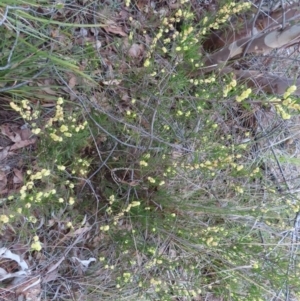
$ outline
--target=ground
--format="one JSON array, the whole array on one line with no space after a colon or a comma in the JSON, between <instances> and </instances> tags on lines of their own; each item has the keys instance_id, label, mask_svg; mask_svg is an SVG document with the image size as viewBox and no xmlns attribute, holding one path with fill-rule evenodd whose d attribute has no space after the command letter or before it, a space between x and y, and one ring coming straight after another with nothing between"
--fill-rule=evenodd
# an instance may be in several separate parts
<instances>
[{"instance_id":1,"label":"ground","mask_svg":"<svg viewBox=\"0 0 300 301\"><path fill-rule=\"evenodd\" d=\"M300 292L298 251L299 227L299 147L298 143L299 115L297 88L293 83L283 95L265 92L263 87L249 88L248 80L240 81L234 72L223 72L217 69L205 71L209 51L217 45L208 45L212 34L230 32L234 23L238 29L257 9L259 1L237 1L234 5L228 1L75 1L49 3L7 0L0 4L0 30L2 35L0 65L0 195L0 300L233 300L298 300ZM298 45L274 50L267 55L248 54L229 63L238 72L249 69L297 79ZM271 7L263 6L259 9L265 14Z\"/></svg>"}]
</instances>

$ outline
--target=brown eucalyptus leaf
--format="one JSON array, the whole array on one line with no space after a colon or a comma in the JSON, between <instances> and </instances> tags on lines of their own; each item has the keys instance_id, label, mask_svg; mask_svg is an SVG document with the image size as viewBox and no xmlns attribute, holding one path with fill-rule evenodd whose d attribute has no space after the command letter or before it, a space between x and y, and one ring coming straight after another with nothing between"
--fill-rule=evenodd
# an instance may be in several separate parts
<instances>
[{"instance_id":1,"label":"brown eucalyptus leaf","mask_svg":"<svg viewBox=\"0 0 300 301\"><path fill-rule=\"evenodd\" d=\"M14 173L13 182L15 184L19 184L23 183L23 173L19 170L15 168L13 169Z\"/></svg>"},{"instance_id":2,"label":"brown eucalyptus leaf","mask_svg":"<svg viewBox=\"0 0 300 301\"><path fill-rule=\"evenodd\" d=\"M142 45L136 44L132 44L129 50L128 51L128 55L133 58L135 58L139 57L143 54L144 48Z\"/></svg>"},{"instance_id":3,"label":"brown eucalyptus leaf","mask_svg":"<svg viewBox=\"0 0 300 301\"><path fill-rule=\"evenodd\" d=\"M108 20L105 27L104 26L104 30L108 33L119 34L121 36L125 37L128 35L123 31L122 27L121 27L114 22L115 21L109 20Z\"/></svg>"}]
</instances>

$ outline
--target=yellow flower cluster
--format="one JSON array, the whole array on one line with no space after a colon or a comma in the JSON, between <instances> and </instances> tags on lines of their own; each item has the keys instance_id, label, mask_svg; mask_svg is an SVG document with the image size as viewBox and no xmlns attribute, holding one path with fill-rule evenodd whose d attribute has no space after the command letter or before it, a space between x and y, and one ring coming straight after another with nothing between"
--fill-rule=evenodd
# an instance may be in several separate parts
<instances>
[{"instance_id":1,"label":"yellow flower cluster","mask_svg":"<svg viewBox=\"0 0 300 301\"><path fill-rule=\"evenodd\" d=\"M127 272L124 272L123 275L123 280L125 283L132 282L132 278L131 273Z\"/></svg>"},{"instance_id":2,"label":"yellow flower cluster","mask_svg":"<svg viewBox=\"0 0 300 301\"><path fill-rule=\"evenodd\" d=\"M124 212L129 212L133 206L134 207L140 206L140 202L138 201L133 201L132 203L128 204L128 205L124 210Z\"/></svg>"},{"instance_id":3,"label":"yellow flower cluster","mask_svg":"<svg viewBox=\"0 0 300 301\"><path fill-rule=\"evenodd\" d=\"M59 142L63 142L63 137L71 137L73 136L72 131L78 132L82 130L84 130L87 125L87 121L85 121L81 124L77 124L77 120L75 115L67 117L69 122L70 120L71 124L72 125L62 124L60 125L58 129L52 129L51 133L49 135L53 141ZM58 123L64 121L64 116L63 105L64 101L62 98L58 98L56 106L56 112L54 117L49 119L44 127L49 128L53 127L54 122Z\"/></svg>"},{"instance_id":4,"label":"yellow flower cluster","mask_svg":"<svg viewBox=\"0 0 300 301\"><path fill-rule=\"evenodd\" d=\"M154 184L156 181L155 179L149 176L148 178L147 178L150 183Z\"/></svg>"},{"instance_id":5,"label":"yellow flower cluster","mask_svg":"<svg viewBox=\"0 0 300 301\"><path fill-rule=\"evenodd\" d=\"M91 163L86 159L78 158L80 159L75 159L76 167L76 169L74 169L70 172L73 174L79 173L82 176L86 176L87 172L88 174L89 169L88 169Z\"/></svg>"},{"instance_id":6,"label":"yellow flower cluster","mask_svg":"<svg viewBox=\"0 0 300 301\"><path fill-rule=\"evenodd\" d=\"M218 242L216 241L214 241L214 237L210 236L212 237L207 238L206 243L208 246L217 246L218 244Z\"/></svg>"},{"instance_id":7,"label":"yellow flower cluster","mask_svg":"<svg viewBox=\"0 0 300 301\"><path fill-rule=\"evenodd\" d=\"M283 100L282 100L278 98L274 98L270 99L271 102L276 103L275 106L276 111L282 118L286 120L291 118L291 116L290 114L286 112L285 108L295 110L300 111L300 106L297 102L296 104L296 100L291 99L290 96L292 94L297 90L297 86L293 85L289 87L283 95Z\"/></svg>"},{"instance_id":8,"label":"yellow flower cluster","mask_svg":"<svg viewBox=\"0 0 300 301\"><path fill-rule=\"evenodd\" d=\"M101 226L100 229L101 230L105 232L109 230L110 229L109 225L104 225L106 226Z\"/></svg>"},{"instance_id":9,"label":"yellow flower cluster","mask_svg":"<svg viewBox=\"0 0 300 301\"><path fill-rule=\"evenodd\" d=\"M20 192L20 199L23 200L25 199L27 195L27 191L33 189L35 180L40 180L50 175L50 170L44 169L42 169L42 170L34 174L33 175L31 170L27 171L27 174L30 175L29 181L24 185L21 187ZM40 192L36 194L35 202L40 202L43 196L46 197L50 196L53 192L54 191L50 192L46 192L44 193ZM33 201L34 199L33 195L32 197L31 195L31 201Z\"/></svg>"},{"instance_id":10,"label":"yellow flower cluster","mask_svg":"<svg viewBox=\"0 0 300 301\"><path fill-rule=\"evenodd\" d=\"M245 191L244 190L241 186L236 186L235 189L235 191L239 193L240 194L241 194Z\"/></svg>"},{"instance_id":11,"label":"yellow flower cluster","mask_svg":"<svg viewBox=\"0 0 300 301\"><path fill-rule=\"evenodd\" d=\"M37 222L37 218L34 216L29 216L28 220L32 223L36 223Z\"/></svg>"},{"instance_id":12,"label":"yellow flower cluster","mask_svg":"<svg viewBox=\"0 0 300 301\"><path fill-rule=\"evenodd\" d=\"M71 206L75 203L75 199L72 197L70 197L69 200L69 205L71 205Z\"/></svg>"},{"instance_id":13,"label":"yellow flower cluster","mask_svg":"<svg viewBox=\"0 0 300 301\"><path fill-rule=\"evenodd\" d=\"M179 23L182 19L186 20L194 17L193 13L183 10L180 7L175 13L174 17L169 18L165 17L162 21L162 25L158 32L153 39L148 51L146 55L146 59L144 63L144 67L149 67L151 63L150 61L151 57L159 39L163 38L163 33L168 33L171 29L173 32L172 37L164 39L163 42L164 45L171 43L171 38L175 40L179 35L181 38L181 42L184 42L187 38L193 31L193 27L189 27L180 34L175 28L174 24ZM188 45L182 46L184 47L179 46L175 49L177 52L182 50L188 50ZM163 46L162 49L163 53L167 53L167 47ZM181 0L181 5L189 1ZM194 40L197 41L199 40Z\"/></svg>"},{"instance_id":14,"label":"yellow flower cluster","mask_svg":"<svg viewBox=\"0 0 300 301\"><path fill-rule=\"evenodd\" d=\"M47 169L42 169L42 170L34 174L31 174L31 170L27 171L27 174L30 174L30 180L32 181L42 179L44 177L46 177L50 175L51 173L51 171Z\"/></svg>"},{"instance_id":15,"label":"yellow flower cluster","mask_svg":"<svg viewBox=\"0 0 300 301\"><path fill-rule=\"evenodd\" d=\"M294 85L291 85L284 94L283 96L284 100L282 102L283 105L290 109L298 110L299 112L300 108L300 105L296 103L296 100L292 100L289 96L294 93L297 89L298 88Z\"/></svg>"},{"instance_id":16,"label":"yellow flower cluster","mask_svg":"<svg viewBox=\"0 0 300 301\"><path fill-rule=\"evenodd\" d=\"M289 98L284 99L282 102L283 105L291 109L299 110L300 107L299 104L297 104L295 100L292 100L292 99L288 97Z\"/></svg>"},{"instance_id":17,"label":"yellow flower cluster","mask_svg":"<svg viewBox=\"0 0 300 301\"><path fill-rule=\"evenodd\" d=\"M285 120L287 120L291 118L291 115L286 112L282 106L283 105L276 104L275 107L277 113Z\"/></svg>"},{"instance_id":18,"label":"yellow flower cluster","mask_svg":"<svg viewBox=\"0 0 300 301\"><path fill-rule=\"evenodd\" d=\"M65 171L66 169L67 168L63 165L57 165L57 169L61 171Z\"/></svg>"},{"instance_id":19,"label":"yellow flower cluster","mask_svg":"<svg viewBox=\"0 0 300 301\"><path fill-rule=\"evenodd\" d=\"M216 79L215 75L211 75L210 77L203 79L205 80L200 79L199 82L200 83L212 83L216 81Z\"/></svg>"},{"instance_id":20,"label":"yellow flower cluster","mask_svg":"<svg viewBox=\"0 0 300 301\"><path fill-rule=\"evenodd\" d=\"M284 99L286 99L297 90L297 86L293 85L289 87L286 91L283 96Z\"/></svg>"},{"instance_id":21,"label":"yellow flower cluster","mask_svg":"<svg viewBox=\"0 0 300 301\"><path fill-rule=\"evenodd\" d=\"M40 241L39 242L39 238L38 236L34 236L33 239L33 243L31 245L31 250L34 251L41 251L42 247L42 245Z\"/></svg>"},{"instance_id":22,"label":"yellow flower cluster","mask_svg":"<svg viewBox=\"0 0 300 301\"><path fill-rule=\"evenodd\" d=\"M223 24L228 21L228 18L234 14L236 14L251 7L251 3L249 2L245 2L241 3L229 2L231 3L226 3L223 7L219 9L217 14L216 21L210 26L214 29L219 29L219 27L222 23Z\"/></svg>"},{"instance_id":23,"label":"yellow flower cluster","mask_svg":"<svg viewBox=\"0 0 300 301\"><path fill-rule=\"evenodd\" d=\"M250 174L250 176L254 176L258 173L259 173L260 170L259 167L256 167Z\"/></svg>"},{"instance_id":24,"label":"yellow flower cluster","mask_svg":"<svg viewBox=\"0 0 300 301\"><path fill-rule=\"evenodd\" d=\"M24 120L31 121L38 118L40 114L40 113L37 109L33 111L30 106L29 103L29 101L25 99L21 101L21 105L20 106L14 102L10 102L10 107L15 111L19 113ZM38 135L41 131L41 129L37 127L36 123L33 123L31 124L32 128L32 133L36 135Z\"/></svg>"},{"instance_id":25,"label":"yellow flower cluster","mask_svg":"<svg viewBox=\"0 0 300 301\"><path fill-rule=\"evenodd\" d=\"M243 91L241 95L237 96L236 97L236 101L239 102L243 101L244 99L248 98L252 91L251 88L246 89L245 91Z\"/></svg>"},{"instance_id":26,"label":"yellow flower cluster","mask_svg":"<svg viewBox=\"0 0 300 301\"><path fill-rule=\"evenodd\" d=\"M140 166L146 167L148 166L148 162L147 162L150 158L150 154L148 153L143 155L143 160L142 160L139 162Z\"/></svg>"},{"instance_id":27,"label":"yellow flower cluster","mask_svg":"<svg viewBox=\"0 0 300 301\"><path fill-rule=\"evenodd\" d=\"M116 226L121 217L122 218L125 214L125 213L130 211L131 209L131 208L140 206L140 201L134 201L130 203L125 207L117 214L114 217L113 225L114 224ZM108 212L108 214L112 214L112 205L116 200L114 195L111 195L109 198L109 202L110 206L106 209L106 212Z\"/></svg>"},{"instance_id":28,"label":"yellow flower cluster","mask_svg":"<svg viewBox=\"0 0 300 301\"><path fill-rule=\"evenodd\" d=\"M158 32L154 38L153 39L149 49L146 55L146 59L144 63L144 67L146 67L150 66L150 59L155 48L159 39L161 38L164 30L163 28L160 28Z\"/></svg>"},{"instance_id":29,"label":"yellow flower cluster","mask_svg":"<svg viewBox=\"0 0 300 301\"><path fill-rule=\"evenodd\" d=\"M30 121L34 119L37 119L39 115L39 111L37 110L36 109L33 113L29 104L29 101L25 99L21 101L21 105L20 106L14 102L10 102L10 107L15 111L19 113L24 120L26 120Z\"/></svg>"},{"instance_id":30,"label":"yellow flower cluster","mask_svg":"<svg viewBox=\"0 0 300 301\"><path fill-rule=\"evenodd\" d=\"M227 84L223 90L223 97L227 97L228 93L229 92L236 87L237 83L235 79L231 79L233 80L228 84Z\"/></svg>"},{"instance_id":31,"label":"yellow flower cluster","mask_svg":"<svg viewBox=\"0 0 300 301\"><path fill-rule=\"evenodd\" d=\"M194 29L193 27L189 26L189 27L185 29L180 33L181 43L185 42L189 36L193 33ZM196 43L197 41L198 43L198 39L196 39L192 41ZM184 50L187 50L187 48L185 49L184 47ZM189 46L184 46L187 47Z\"/></svg>"},{"instance_id":32,"label":"yellow flower cluster","mask_svg":"<svg viewBox=\"0 0 300 301\"><path fill-rule=\"evenodd\" d=\"M53 117L53 121L63 121L64 119L64 115L63 108L62 106L64 102L63 98L59 97L61 98L58 98L56 106L56 113L54 119Z\"/></svg>"},{"instance_id":33,"label":"yellow flower cluster","mask_svg":"<svg viewBox=\"0 0 300 301\"><path fill-rule=\"evenodd\" d=\"M6 215L0 215L0 222L2 222L4 224L9 222L9 217Z\"/></svg>"}]
</instances>

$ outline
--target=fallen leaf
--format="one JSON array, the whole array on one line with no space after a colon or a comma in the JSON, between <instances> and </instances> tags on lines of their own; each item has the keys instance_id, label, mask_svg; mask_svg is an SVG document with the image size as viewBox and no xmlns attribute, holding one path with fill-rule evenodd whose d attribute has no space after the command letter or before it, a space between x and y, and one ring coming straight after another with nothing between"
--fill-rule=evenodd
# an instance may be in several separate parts
<instances>
[{"instance_id":1,"label":"fallen leaf","mask_svg":"<svg viewBox=\"0 0 300 301\"><path fill-rule=\"evenodd\" d=\"M76 76L72 76L69 81L68 83L69 87L69 88L73 89L77 83L77 79Z\"/></svg>"},{"instance_id":2,"label":"fallen leaf","mask_svg":"<svg viewBox=\"0 0 300 301\"><path fill-rule=\"evenodd\" d=\"M31 139L30 139L22 141L17 142L10 147L11 152L13 150L14 150L22 148L35 143L37 141L35 140L37 139L33 138Z\"/></svg>"},{"instance_id":3,"label":"fallen leaf","mask_svg":"<svg viewBox=\"0 0 300 301\"><path fill-rule=\"evenodd\" d=\"M19 133L18 132L13 130L13 127L17 128L16 127L16 126L12 124L11 124L6 123L1 125L1 133L6 136L12 141L14 142L18 142L22 140L22 139Z\"/></svg>"},{"instance_id":4,"label":"fallen leaf","mask_svg":"<svg viewBox=\"0 0 300 301\"><path fill-rule=\"evenodd\" d=\"M118 34L124 37L128 36L127 35L122 29L121 27L117 25L114 21L110 20L108 20L105 27L104 26L104 30L108 33Z\"/></svg>"},{"instance_id":5,"label":"fallen leaf","mask_svg":"<svg viewBox=\"0 0 300 301\"><path fill-rule=\"evenodd\" d=\"M90 227L81 227L83 228L79 228L73 232L68 233L67 236L78 236L90 230L92 228Z\"/></svg>"},{"instance_id":6,"label":"fallen leaf","mask_svg":"<svg viewBox=\"0 0 300 301\"><path fill-rule=\"evenodd\" d=\"M22 140L28 140L32 135L32 133L30 129L25 127L23 128L21 128L21 132L20 135Z\"/></svg>"},{"instance_id":7,"label":"fallen leaf","mask_svg":"<svg viewBox=\"0 0 300 301\"><path fill-rule=\"evenodd\" d=\"M6 187L7 183L7 177L5 173L6 172L0 171L0 191L1 191Z\"/></svg>"},{"instance_id":8,"label":"fallen leaf","mask_svg":"<svg viewBox=\"0 0 300 301\"><path fill-rule=\"evenodd\" d=\"M149 1L145 0L137 0L136 3L137 8L141 11L143 11L148 12L149 8Z\"/></svg>"},{"instance_id":9,"label":"fallen leaf","mask_svg":"<svg viewBox=\"0 0 300 301\"><path fill-rule=\"evenodd\" d=\"M132 44L132 45L129 50L128 53L129 56L133 58L136 58L142 55L143 54L143 50L144 50L143 46L138 44Z\"/></svg>"},{"instance_id":10,"label":"fallen leaf","mask_svg":"<svg viewBox=\"0 0 300 301\"><path fill-rule=\"evenodd\" d=\"M23 182L23 175L21 171L15 168L13 169L14 173L13 182L15 184L22 184Z\"/></svg>"},{"instance_id":11,"label":"fallen leaf","mask_svg":"<svg viewBox=\"0 0 300 301\"><path fill-rule=\"evenodd\" d=\"M10 147L7 147L3 148L3 149L0 153L0 161L2 161L7 158L9 149L10 149Z\"/></svg>"},{"instance_id":12,"label":"fallen leaf","mask_svg":"<svg viewBox=\"0 0 300 301\"><path fill-rule=\"evenodd\" d=\"M40 88L40 89L50 95L55 95L55 96L57 95L57 91L55 91L48 87L43 84L37 83L37 84Z\"/></svg>"},{"instance_id":13,"label":"fallen leaf","mask_svg":"<svg viewBox=\"0 0 300 301\"><path fill-rule=\"evenodd\" d=\"M102 45L101 41L97 40L94 46L94 47L96 50L100 50Z\"/></svg>"}]
</instances>

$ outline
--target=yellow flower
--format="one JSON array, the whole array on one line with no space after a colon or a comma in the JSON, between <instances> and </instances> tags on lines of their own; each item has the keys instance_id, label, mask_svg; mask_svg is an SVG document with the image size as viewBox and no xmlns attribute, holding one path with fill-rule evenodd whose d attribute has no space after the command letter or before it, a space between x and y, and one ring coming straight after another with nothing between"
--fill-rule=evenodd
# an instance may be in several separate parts
<instances>
[{"instance_id":1,"label":"yellow flower","mask_svg":"<svg viewBox=\"0 0 300 301\"><path fill-rule=\"evenodd\" d=\"M238 171L242 170L244 168L243 165L238 165L240 166L237 166L236 170L237 168L237 172Z\"/></svg>"},{"instance_id":2,"label":"yellow flower","mask_svg":"<svg viewBox=\"0 0 300 301\"><path fill-rule=\"evenodd\" d=\"M297 90L297 86L295 85L293 85L289 87L286 92L291 93L295 92Z\"/></svg>"},{"instance_id":3,"label":"yellow flower","mask_svg":"<svg viewBox=\"0 0 300 301\"><path fill-rule=\"evenodd\" d=\"M9 219L7 215L1 215L0 217L0 221L4 223L8 223L9 221Z\"/></svg>"},{"instance_id":4,"label":"yellow flower","mask_svg":"<svg viewBox=\"0 0 300 301\"><path fill-rule=\"evenodd\" d=\"M17 106L14 102L10 102L10 107L17 112L20 112L21 110L21 108Z\"/></svg>"},{"instance_id":5,"label":"yellow flower","mask_svg":"<svg viewBox=\"0 0 300 301\"><path fill-rule=\"evenodd\" d=\"M148 177L148 181L151 183L155 183L156 182L154 178L150 177Z\"/></svg>"},{"instance_id":6,"label":"yellow flower","mask_svg":"<svg viewBox=\"0 0 300 301\"><path fill-rule=\"evenodd\" d=\"M36 129L32 129L32 133L36 135L38 135L41 131L41 129L39 128L34 128Z\"/></svg>"},{"instance_id":7,"label":"yellow flower","mask_svg":"<svg viewBox=\"0 0 300 301\"><path fill-rule=\"evenodd\" d=\"M68 127L65 125L61 125L60 130L61 132L65 132L68 131Z\"/></svg>"},{"instance_id":8,"label":"yellow flower","mask_svg":"<svg viewBox=\"0 0 300 301\"><path fill-rule=\"evenodd\" d=\"M50 174L50 170L44 169L42 169L41 172L43 176L49 176Z\"/></svg>"},{"instance_id":9,"label":"yellow flower","mask_svg":"<svg viewBox=\"0 0 300 301\"><path fill-rule=\"evenodd\" d=\"M115 200L115 196L113 195L112 194L109 198L110 202L108 203L112 204Z\"/></svg>"},{"instance_id":10,"label":"yellow flower","mask_svg":"<svg viewBox=\"0 0 300 301\"><path fill-rule=\"evenodd\" d=\"M64 101L63 98L59 97L57 101L58 106L59 105L63 104Z\"/></svg>"},{"instance_id":11,"label":"yellow flower","mask_svg":"<svg viewBox=\"0 0 300 301\"><path fill-rule=\"evenodd\" d=\"M41 251L42 247L41 242L39 241L34 241L31 245L31 250L34 251Z\"/></svg>"},{"instance_id":12,"label":"yellow flower","mask_svg":"<svg viewBox=\"0 0 300 301\"><path fill-rule=\"evenodd\" d=\"M42 175L43 176L41 172L37 172L36 174L30 176L30 179L33 180L42 179Z\"/></svg>"},{"instance_id":13,"label":"yellow flower","mask_svg":"<svg viewBox=\"0 0 300 301\"><path fill-rule=\"evenodd\" d=\"M101 225L100 230L104 231L108 231L110 227L108 226L110 225L104 225L106 226L102 226Z\"/></svg>"},{"instance_id":14,"label":"yellow flower","mask_svg":"<svg viewBox=\"0 0 300 301\"><path fill-rule=\"evenodd\" d=\"M66 225L67 228L73 228L72 222L68 222Z\"/></svg>"},{"instance_id":15,"label":"yellow flower","mask_svg":"<svg viewBox=\"0 0 300 301\"><path fill-rule=\"evenodd\" d=\"M142 160L141 162L140 160L140 165L142 166L146 166L144 167L148 166L148 163L146 161Z\"/></svg>"},{"instance_id":16,"label":"yellow flower","mask_svg":"<svg viewBox=\"0 0 300 301\"><path fill-rule=\"evenodd\" d=\"M62 137L57 136L55 133L51 133L50 136L54 141L56 141L61 142L63 140Z\"/></svg>"},{"instance_id":17,"label":"yellow flower","mask_svg":"<svg viewBox=\"0 0 300 301\"><path fill-rule=\"evenodd\" d=\"M30 216L29 219L30 222L34 224L38 221L37 220L35 216Z\"/></svg>"},{"instance_id":18,"label":"yellow flower","mask_svg":"<svg viewBox=\"0 0 300 301\"><path fill-rule=\"evenodd\" d=\"M69 200L69 204L72 205L76 202L75 201L73 197L70 197Z\"/></svg>"}]
</instances>

